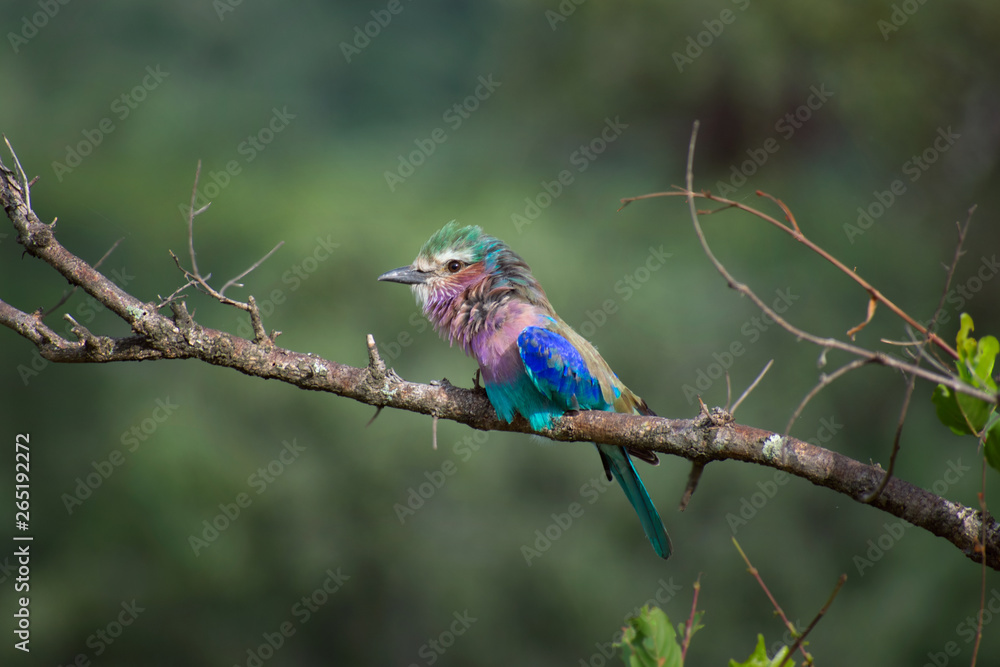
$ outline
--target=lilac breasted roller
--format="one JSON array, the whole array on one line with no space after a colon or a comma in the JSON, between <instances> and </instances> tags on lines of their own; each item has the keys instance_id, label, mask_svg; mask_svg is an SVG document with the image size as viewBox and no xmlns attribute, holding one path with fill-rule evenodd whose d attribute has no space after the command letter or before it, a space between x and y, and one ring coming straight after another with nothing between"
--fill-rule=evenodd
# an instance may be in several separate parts
<instances>
[{"instance_id":1,"label":"lilac breasted roller","mask_svg":"<svg viewBox=\"0 0 1000 667\"><path fill-rule=\"evenodd\" d=\"M478 226L461 227L452 221L430 237L412 264L385 273L377 279L410 285L425 315L444 339L459 346L479 363L484 389L499 418L509 423L518 412L537 430L548 428L554 419L571 410L598 410L647 415L654 414L642 399L625 386L593 346L557 315L525 262L502 241L483 232ZM659 557L670 557L671 543L660 518L628 454L657 465L656 453L597 443L606 475L618 481L639 517L645 533Z\"/></svg>"}]
</instances>

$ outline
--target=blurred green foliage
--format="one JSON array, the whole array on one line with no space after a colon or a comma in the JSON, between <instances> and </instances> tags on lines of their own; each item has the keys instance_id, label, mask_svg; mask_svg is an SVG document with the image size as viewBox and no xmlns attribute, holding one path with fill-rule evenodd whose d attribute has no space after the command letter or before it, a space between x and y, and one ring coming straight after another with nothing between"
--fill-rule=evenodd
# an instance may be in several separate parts
<instances>
[{"instance_id":1,"label":"blurred green foliage","mask_svg":"<svg viewBox=\"0 0 1000 667\"><path fill-rule=\"evenodd\" d=\"M283 240L283 248L243 281L286 347L361 366L368 332L403 378L470 385L475 364L434 336L404 289L374 282L379 273L409 262L430 233L450 219L479 224L523 254L563 318L589 336L625 382L662 415L690 418L698 409L685 384L714 406L727 403L727 370L736 396L772 357L776 365L736 414L740 422L779 430L816 379L819 350L793 340L727 287L700 252L682 200L639 201L618 214L619 199L680 185L692 120L702 120L695 166L696 188L735 187L734 198L768 207L753 191L763 189L786 201L807 233L922 322L933 314L954 248L955 222L979 205L939 327L949 340L965 310L983 333L996 332L1000 122L1000 5L992 2L718 3L451 3L52 2L4 2L0 124L35 183L32 203L67 248L90 262L124 239L102 268L142 300L169 294L183 281L166 250L186 251L184 216L198 160L203 163L199 196L213 202L194 230L199 262L221 285ZM729 542L735 531L792 620L802 626L842 571L851 578L810 641L813 656L840 664L914 665L940 654L963 665L970 657L981 570L946 542L828 490L735 462L710 465L688 510L674 513L689 467L678 459L640 471L667 524L677 551L666 564L654 556L621 493L584 494L602 473L592 447L442 425L434 452L427 418L389 410L366 429L372 408L188 361L84 366L47 364L15 333L4 330L0 354L6 441L31 433L31 664L198 665L598 665L622 621L650 599L674 617L684 617L690 584L703 572L700 606L711 620L688 655L693 664L719 664L781 630ZM865 317L866 296L840 274L757 220L729 211L704 220L714 250L736 277L785 305L787 317L809 332L838 337ZM886 463L906 381L882 368L864 368L841 379L810 404L792 433L861 460ZM935 418L930 386L918 385L896 471L904 479L975 507L981 464L972 438L957 439ZM0 238L0 299L28 311L56 304L67 283L20 249L9 227ZM80 292L45 322L63 331L65 311L96 332L123 336L125 327ZM195 293L187 301L202 325L246 332L242 314ZM575 501L586 510L529 565L520 552ZM865 347L907 338L900 322L883 311L856 338ZM5 662L13 653L14 573L6 559L1 575ZM981 656L1000 651L996 630L987 624ZM660 248L670 258L653 272L646 261ZM11 498L12 472L2 473L0 496ZM600 135L610 122L626 126L611 140ZM386 173L410 173L390 190ZM987 572L988 600L1000 581ZM847 360L831 352L827 370ZM480 77L499 82L488 95Z\"/></svg>"}]
</instances>

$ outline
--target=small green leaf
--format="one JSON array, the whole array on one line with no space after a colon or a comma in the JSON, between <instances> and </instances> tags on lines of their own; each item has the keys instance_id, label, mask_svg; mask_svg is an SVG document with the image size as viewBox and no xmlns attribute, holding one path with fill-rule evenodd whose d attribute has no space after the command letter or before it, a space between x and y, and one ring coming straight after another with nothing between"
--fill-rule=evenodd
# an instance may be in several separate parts
<instances>
[{"instance_id":1,"label":"small green leaf","mask_svg":"<svg viewBox=\"0 0 1000 667\"><path fill-rule=\"evenodd\" d=\"M738 663L734 660L729 660L729 667L776 667L782 663L787 655L788 651L788 646L783 646L772 659L768 659L765 641L763 635L758 634L758 641L755 649L746 662ZM785 663L785 667L795 667L794 660L789 660Z\"/></svg>"},{"instance_id":2,"label":"small green leaf","mask_svg":"<svg viewBox=\"0 0 1000 667\"><path fill-rule=\"evenodd\" d=\"M939 420L956 434L961 435L970 434L971 432L963 415L962 409L958 402L955 392L945 385L940 384L935 388L932 398Z\"/></svg>"},{"instance_id":3,"label":"small green leaf","mask_svg":"<svg viewBox=\"0 0 1000 667\"><path fill-rule=\"evenodd\" d=\"M623 649L622 657L626 667L681 667L681 648L677 641L677 635L667 616L660 608L646 606L642 608L639 615L629 618L621 642L614 645Z\"/></svg>"},{"instance_id":4,"label":"small green leaf","mask_svg":"<svg viewBox=\"0 0 1000 667\"><path fill-rule=\"evenodd\" d=\"M1000 421L994 421L987 434L984 444L984 453L988 464L996 470L1000 472Z\"/></svg>"},{"instance_id":5,"label":"small green leaf","mask_svg":"<svg viewBox=\"0 0 1000 667\"><path fill-rule=\"evenodd\" d=\"M997 355L1000 351L1000 343L995 336L986 336L977 341L969 335L974 329L973 319L966 313L962 313L960 329L956 337L956 347L959 357L956 364L959 377L962 381L981 390L995 394L998 386L992 377ZM993 404L953 390L939 383L936 388L932 397L939 420L957 434L977 434L984 429L994 410Z\"/></svg>"}]
</instances>

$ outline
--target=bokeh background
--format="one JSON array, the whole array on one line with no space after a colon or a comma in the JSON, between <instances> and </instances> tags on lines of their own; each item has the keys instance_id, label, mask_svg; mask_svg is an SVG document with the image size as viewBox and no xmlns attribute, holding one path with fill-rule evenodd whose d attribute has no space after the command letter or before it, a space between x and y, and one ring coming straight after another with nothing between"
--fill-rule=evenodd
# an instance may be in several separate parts
<instances>
[{"instance_id":1,"label":"bokeh background","mask_svg":"<svg viewBox=\"0 0 1000 667\"><path fill-rule=\"evenodd\" d=\"M993 2L804 4L797 2L427 2L5 2L0 5L0 126L33 176L33 205L69 249L91 262L123 238L103 268L142 300L172 293L182 280L167 251L186 251L185 206L201 159L200 199L213 204L195 223L199 263L220 285L283 240L285 245L232 294L256 296L283 346L355 365L366 363L364 335L372 333L390 364L408 380L470 384L475 365L425 326L406 288L374 281L380 272L408 263L426 238L447 220L479 224L524 255L562 316L588 336L632 388L663 416L692 417L698 392L713 406L727 401L726 369L737 396L771 358L775 366L736 414L740 422L780 431L818 376L819 350L760 320L758 310L727 288L697 246L682 199L644 201L616 213L620 199L681 185L691 124L701 119L695 184L767 207L753 192L764 189L788 203L805 232L920 320L929 319L940 296L959 221L978 205L940 331L952 340L960 311L972 313L979 333L996 333L1000 119L1000 6ZM946 542L828 490L737 462L712 464L687 512L675 512L689 466L679 459L639 468L675 540L670 561L656 559L621 491L597 492L602 469L592 447L441 424L435 452L427 417L388 410L366 429L373 408L190 361L81 366L45 364L23 338L0 331L0 387L4 417L2 618L5 664L189 665L604 665L625 616L653 599L677 622L686 618L698 575L706 627L696 637L688 659L704 666L747 657L761 632L772 649L788 636L731 543L734 532L793 621L807 625L843 572L849 581L809 642L819 664L968 664L982 570ZM713 249L732 271L809 332L840 337L865 315L866 297L847 277L761 221L730 212L704 220ZM863 461L886 463L905 383L886 368L865 368L842 379L809 404L792 432ZM974 446L937 423L923 382L910 408L898 474L971 506L983 479ZM13 443L16 432L31 436L31 654L13 651ZM22 254L10 227L0 237L0 298L26 311L56 304L67 285L51 269ZM98 333L124 335L122 324L79 293L46 321L60 329L67 311ZM242 314L195 293L187 301L202 325L248 333ZM882 308L857 341L868 347L908 336L901 322ZM998 614L988 613L980 664L990 664L1000 649ZM553 524L574 502L584 509L565 530ZM1000 601L1000 578L990 570L985 588ZM987 499L995 498L996 472L986 471ZM831 353L825 371L847 361Z\"/></svg>"}]
</instances>

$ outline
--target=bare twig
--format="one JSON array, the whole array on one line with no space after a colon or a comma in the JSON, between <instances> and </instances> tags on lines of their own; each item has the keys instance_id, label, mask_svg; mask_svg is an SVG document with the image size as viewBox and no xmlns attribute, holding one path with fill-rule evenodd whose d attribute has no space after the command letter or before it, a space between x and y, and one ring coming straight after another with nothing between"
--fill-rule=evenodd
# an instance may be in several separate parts
<instances>
[{"instance_id":1,"label":"bare twig","mask_svg":"<svg viewBox=\"0 0 1000 667\"><path fill-rule=\"evenodd\" d=\"M842 573L829 598L810 623L802 634L798 636L795 642L789 650L785 658L778 667L783 667L797 649L802 649L806 638L828 610L847 579L847 575Z\"/></svg>"},{"instance_id":2,"label":"bare twig","mask_svg":"<svg viewBox=\"0 0 1000 667\"><path fill-rule=\"evenodd\" d=\"M976 206L972 206L968 211L966 220L964 224L956 222L958 237L952 260L947 272L944 286L939 301L928 326L923 341L919 342L918 354L915 359L914 365L919 367L922 360L926 358L933 364L940 367L942 363L937 359L929 355L927 351L930 335L934 330L944 307L947 295L960 258L964 253L962 249ZM901 437L908 409L915 387L917 375L910 375L900 412L893 440L893 444L887 469L883 478L879 484L873 491L862 498L862 502L870 503L882 493L894 473L897 457L901 447Z\"/></svg>"},{"instance_id":3,"label":"bare twig","mask_svg":"<svg viewBox=\"0 0 1000 667\"><path fill-rule=\"evenodd\" d=\"M736 410L746 397L747 398L752 391L763 378L775 361L772 358L765 366L755 379L741 395L731 409L727 410L730 414L734 414Z\"/></svg>"},{"instance_id":4,"label":"bare twig","mask_svg":"<svg viewBox=\"0 0 1000 667\"><path fill-rule=\"evenodd\" d=\"M3 135L5 143L14 161L23 183L22 190L26 209L31 210L31 205L30 188L36 179L29 181L25 172L19 161L19 160L6 135Z\"/></svg>"},{"instance_id":5,"label":"bare twig","mask_svg":"<svg viewBox=\"0 0 1000 667\"><path fill-rule=\"evenodd\" d=\"M192 189L190 204L186 220L188 227L188 244L191 267L190 271L184 268L175 254L171 250L170 255L191 284L198 286L200 290L212 296L225 305L230 305L249 312L254 330L258 340L267 339L260 318L259 312L253 304L253 297L249 297L247 302L240 302L225 296L225 292L230 286L244 287L239 281L261 265L283 245L284 241L280 242L267 253L248 268L233 278L226 282L220 290L216 290L207 283L212 274L203 275L198 268L194 243L194 221L196 217L206 211L210 206L210 202L198 209L194 208L197 196L197 187L200 176L201 164L200 159L197 164L195 177Z\"/></svg>"},{"instance_id":6,"label":"bare twig","mask_svg":"<svg viewBox=\"0 0 1000 667\"><path fill-rule=\"evenodd\" d=\"M188 237L189 255L193 274L199 277L200 273L197 264L193 237L194 221L195 217L206 210L210 206L210 202L196 211L195 208L195 203L197 195L197 189L201 168L201 160L197 160L196 171L193 185L187 219L188 227Z\"/></svg>"},{"instance_id":7,"label":"bare twig","mask_svg":"<svg viewBox=\"0 0 1000 667\"><path fill-rule=\"evenodd\" d=\"M792 636L799 636L799 632L789 620L781 607L773 596L761 577L758 570L751 563L734 536L732 541L743 559L747 565L748 571L756 580L770 601ZM811 657L800 644L799 649L807 660L811 660ZM788 654L789 656L794 652L790 650Z\"/></svg>"},{"instance_id":8,"label":"bare twig","mask_svg":"<svg viewBox=\"0 0 1000 667\"><path fill-rule=\"evenodd\" d=\"M655 193L622 199L622 208L633 201L657 197L682 196L688 198L692 216L696 217L698 213L714 213L730 208L735 208L751 214L774 225L827 260L862 287L868 294L870 298L875 299L886 306L913 328L928 336L931 341L954 358L958 358L957 352L936 334L928 333L927 329L857 274L822 248L807 238L799 229L797 223L790 227L784 224L773 217L742 203L713 195L709 192L693 192L693 179L688 179L687 187L676 191ZM693 198L701 198L724 204L723 208L712 211L699 211L694 207ZM774 197L759 191L756 193L777 202L787 213L787 207ZM732 281L731 287L736 287L738 283ZM689 158L689 167L693 164ZM697 134L693 131L692 138Z\"/></svg>"},{"instance_id":9,"label":"bare twig","mask_svg":"<svg viewBox=\"0 0 1000 667\"><path fill-rule=\"evenodd\" d=\"M798 418L806 406L822 389L836 380L848 372L859 368L871 362L869 359L855 359L830 374L822 374L818 383L800 402L790 419L784 432L785 437L789 434L794 423Z\"/></svg>"},{"instance_id":10,"label":"bare twig","mask_svg":"<svg viewBox=\"0 0 1000 667\"><path fill-rule=\"evenodd\" d=\"M977 631L970 667L975 667L982 637L984 611L986 604L986 570L984 564L981 571L980 609L978 614ZM982 514L985 518L987 514L987 508L985 498L985 483L986 461L983 456L982 467L982 490L977 494ZM983 548L985 548L985 534L983 537Z\"/></svg>"},{"instance_id":11,"label":"bare twig","mask_svg":"<svg viewBox=\"0 0 1000 667\"><path fill-rule=\"evenodd\" d=\"M700 590L700 573L693 586L694 591L693 596L691 610L690 614L685 626L685 630L681 646L682 650L681 663L684 663L694 629L696 616L697 602Z\"/></svg>"},{"instance_id":12,"label":"bare twig","mask_svg":"<svg viewBox=\"0 0 1000 667\"><path fill-rule=\"evenodd\" d=\"M1000 397L968 385L955 377L931 372L881 352L870 351L855 345L831 338L823 338L809 333L791 324L770 307L746 285L737 281L712 252L698 218L698 211L694 203L695 198L707 198L752 213L791 233L798 240L806 242L800 233L791 230L775 219L740 203L715 197L707 193L697 193L692 190L693 180L693 153L697 131L696 121L689 146L688 165L686 175L688 188L678 192L658 193L623 199L626 204L631 201L657 196L686 195L688 200L690 216L697 236L706 255L716 269L727 280L727 285L752 301L781 327L798 338L806 340L824 349L824 357L827 349L837 349L878 364L899 370L905 373L913 373L929 381L947 386L955 391L974 397L994 405L1000 404ZM904 319L935 342L942 346L957 359L957 354L934 334L914 321L908 314L902 313ZM887 300L880 299L896 312L899 308ZM830 257L823 249L815 248L822 256ZM856 278L856 274L843 267L847 273ZM832 261L838 265L843 266L839 261L831 257ZM873 294L880 294L872 288Z\"/></svg>"},{"instance_id":13,"label":"bare twig","mask_svg":"<svg viewBox=\"0 0 1000 667\"><path fill-rule=\"evenodd\" d=\"M218 293L224 295L225 292L230 286L243 287L243 284L237 282L257 268L262 264L280 248L284 245L284 241L280 241L279 243L261 258L258 260L247 269L238 275L226 282Z\"/></svg>"}]
</instances>

